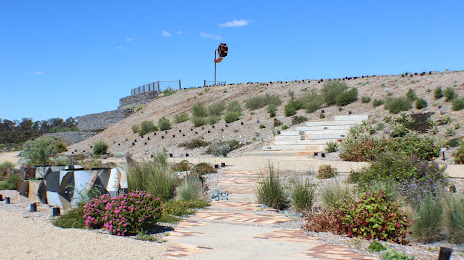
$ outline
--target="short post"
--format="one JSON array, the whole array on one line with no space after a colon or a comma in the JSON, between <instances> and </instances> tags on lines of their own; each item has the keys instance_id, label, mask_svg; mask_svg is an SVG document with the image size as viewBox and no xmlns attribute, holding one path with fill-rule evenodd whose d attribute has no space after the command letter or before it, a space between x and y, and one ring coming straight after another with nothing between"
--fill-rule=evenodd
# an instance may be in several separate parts
<instances>
[{"instance_id":1,"label":"short post","mask_svg":"<svg viewBox=\"0 0 464 260\"><path fill-rule=\"evenodd\" d=\"M158 92L162 92L160 90L160 81L157 81L158 88Z\"/></svg>"},{"instance_id":2,"label":"short post","mask_svg":"<svg viewBox=\"0 0 464 260\"><path fill-rule=\"evenodd\" d=\"M206 87L206 80L204 80L204 87Z\"/></svg>"},{"instance_id":3,"label":"short post","mask_svg":"<svg viewBox=\"0 0 464 260\"><path fill-rule=\"evenodd\" d=\"M60 209L59 207L56 207L52 208L52 216L56 217L61 215L60 213Z\"/></svg>"},{"instance_id":4,"label":"short post","mask_svg":"<svg viewBox=\"0 0 464 260\"><path fill-rule=\"evenodd\" d=\"M3 196L4 195L0 194L0 201L1 201L5 200L3 198Z\"/></svg>"},{"instance_id":5,"label":"short post","mask_svg":"<svg viewBox=\"0 0 464 260\"><path fill-rule=\"evenodd\" d=\"M5 204L10 204L10 197L5 197Z\"/></svg>"},{"instance_id":6,"label":"short post","mask_svg":"<svg viewBox=\"0 0 464 260\"><path fill-rule=\"evenodd\" d=\"M181 80L179 80L179 90L181 90L182 89L181 84Z\"/></svg>"},{"instance_id":7,"label":"short post","mask_svg":"<svg viewBox=\"0 0 464 260\"><path fill-rule=\"evenodd\" d=\"M440 246L439 256L438 260L449 260L451 256L453 250L451 248L441 247Z\"/></svg>"},{"instance_id":8,"label":"short post","mask_svg":"<svg viewBox=\"0 0 464 260\"><path fill-rule=\"evenodd\" d=\"M37 212L37 203L32 203L30 206L30 212Z\"/></svg>"}]
</instances>

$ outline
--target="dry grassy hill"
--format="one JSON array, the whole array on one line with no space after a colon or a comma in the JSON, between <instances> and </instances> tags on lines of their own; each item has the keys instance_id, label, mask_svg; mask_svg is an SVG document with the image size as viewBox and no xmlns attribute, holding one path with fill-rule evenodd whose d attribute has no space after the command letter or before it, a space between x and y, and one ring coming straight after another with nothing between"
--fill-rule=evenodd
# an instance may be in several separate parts
<instances>
[{"instance_id":1,"label":"dry grassy hill","mask_svg":"<svg viewBox=\"0 0 464 260\"><path fill-rule=\"evenodd\" d=\"M139 108L136 113L122 121L109 126L106 130L97 135L69 147L68 154L85 153L92 152L90 146L98 140L103 140L109 144L109 153L130 153L137 157L149 157L152 153L161 151L165 149L176 157L199 157L212 156L204 154L206 148L187 150L178 146L180 143L203 137L205 141L213 142L221 140L230 140L234 139L246 145L228 155L236 157L247 151L261 151L263 145L269 144L279 127L273 127L275 118L270 118L265 107L251 112L245 108L244 101L248 98L266 94L279 94L282 99L283 103L278 109L276 118L292 128L297 126L292 124L292 119L284 116L284 107L290 99L289 91L295 92L295 98L304 95L308 90L315 89L320 91L327 80L321 82L317 80L305 81L296 81L265 83L254 83L195 89L182 90L170 96L161 96ZM372 101L364 104L360 101L363 96L379 99L386 99L390 91L393 97L404 96L409 89L413 89L419 98L424 98L428 103L428 107L420 110L413 108L407 113L428 112L433 112L432 119L437 120L442 119L448 116L464 127L464 110L458 111L452 111L451 104L443 99L434 99L433 92L436 87L453 87L460 96L464 96L464 71L457 72L437 72L430 75L405 75L396 75L361 77L345 81L349 86L358 88L359 94L359 100L344 107L341 112L337 106L324 107L326 119L320 119L320 111L308 114L303 110L299 110L297 115L307 117L309 121L332 120L335 115L346 115L351 111L355 114L368 114L381 120L389 112L382 106L374 108ZM180 112L189 111L195 103L200 102L207 106L221 100L228 102L235 100L239 101L242 105L243 112L240 120L227 125L223 120L213 126L207 125L196 129L190 121L174 125L174 115ZM151 120L156 124L163 115L172 121L172 129L166 133L162 132L147 134L142 138L132 132L132 126L146 120ZM464 137L464 130L462 126L453 136L448 138ZM440 126L438 136L444 136L446 126ZM262 123L266 128L259 128Z\"/></svg>"}]
</instances>

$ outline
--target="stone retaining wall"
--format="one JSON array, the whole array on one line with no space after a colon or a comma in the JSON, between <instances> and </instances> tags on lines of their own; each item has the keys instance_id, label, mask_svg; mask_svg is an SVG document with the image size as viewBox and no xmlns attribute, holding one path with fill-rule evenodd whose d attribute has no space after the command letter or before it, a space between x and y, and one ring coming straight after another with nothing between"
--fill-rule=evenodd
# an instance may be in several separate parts
<instances>
[{"instance_id":1,"label":"stone retaining wall","mask_svg":"<svg viewBox=\"0 0 464 260\"><path fill-rule=\"evenodd\" d=\"M97 134L97 132L62 132L60 133L49 133L44 135L47 136L56 136L61 138L66 145L71 145L80 142Z\"/></svg>"},{"instance_id":2,"label":"stone retaining wall","mask_svg":"<svg viewBox=\"0 0 464 260\"><path fill-rule=\"evenodd\" d=\"M158 92L156 91L149 91L145 92L121 98L119 102L120 104L118 108L118 109L122 109L126 107L135 106L141 105L149 102L154 98L158 96Z\"/></svg>"},{"instance_id":3,"label":"stone retaining wall","mask_svg":"<svg viewBox=\"0 0 464 260\"><path fill-rule=\"evenodd\" d=\"M118 110L108 111L100 113L85 115L86 116L77 117L78 123L77 125L80 131L100 131L106 129L109 125L120 121L124 119L134 112L132 109L124 109L122 110Z\"/></svg>"}]
</instances>

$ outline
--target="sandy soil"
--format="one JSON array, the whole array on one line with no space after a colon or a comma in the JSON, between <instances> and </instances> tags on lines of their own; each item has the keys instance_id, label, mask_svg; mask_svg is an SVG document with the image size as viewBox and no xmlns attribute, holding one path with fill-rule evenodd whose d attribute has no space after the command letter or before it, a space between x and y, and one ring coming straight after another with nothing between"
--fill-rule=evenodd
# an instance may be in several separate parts
<instances>
[{"instance_id":1,"label":"sandy soil","mask_svg":"<svg viewBox=\"0 0 464 260\"><path fill-rule=\"evenodd\" d=\"M22 158L18 156L19 154L19 152L7 152L5 153L0 153L0 164L6 161L9 161L13 163L17 166L19 166L18 162Z\"/></svg>"}]
</instances>

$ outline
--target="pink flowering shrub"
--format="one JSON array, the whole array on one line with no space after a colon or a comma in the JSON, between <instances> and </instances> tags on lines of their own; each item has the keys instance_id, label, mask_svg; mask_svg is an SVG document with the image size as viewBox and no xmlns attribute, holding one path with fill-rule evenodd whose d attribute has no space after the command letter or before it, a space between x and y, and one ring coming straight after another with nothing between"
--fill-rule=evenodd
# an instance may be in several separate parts
<instances>
[{"instance_id":1,"label":"pink flowering shrub","mask_svg":"<svg viewBox=\"0 0 464 260\"><path fill-rule=\"evenodd\" d=\"M101 196L96 198L91 199L89 202L84 205L84 209L83 214L84 212L85 225L92 228L98 229L104 226L103 218L105 214L105 208L107 204L111 199L112 198L108 195L110 194L105 194Z\"/></svg>"},{"instance_id":2,"label":"pink flowering shrub","mask_svg":"<svg viewBox=\"0 0 464 260\"><path fill-rule=\"evenodd\" d=\"M90 201L84 208L84 217L86 220L86 225L93 228L98 228L102 226L108 230L111 234L123 236L136 234L139 231L146 229L155 225L162 214L162 203L160 199L143 191L134 191L127 194L123 194L115 198L111 198L107 195L104 195Z\"/></svg>"}]
</instances>

